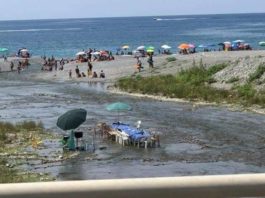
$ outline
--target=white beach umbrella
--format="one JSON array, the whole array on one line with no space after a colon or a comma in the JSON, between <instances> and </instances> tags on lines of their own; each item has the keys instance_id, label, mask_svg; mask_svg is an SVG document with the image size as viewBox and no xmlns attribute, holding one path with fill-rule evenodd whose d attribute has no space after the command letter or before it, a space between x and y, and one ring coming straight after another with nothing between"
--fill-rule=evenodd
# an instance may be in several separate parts
<instances>
[{"instance_id":1,"label":"white beach umbrella","mask_svg":"<svg viewBox=\"0 0 265 198\"><path fill-rule=\"evenodd\" d=\"M246 41L242 40L237 40L233 41L233 43L244 43Z\"/></svg>"},{"instance_id":2,"label":"white beach umbrella","mask_svg":"<svg viewBox=\"0 0 265 198\"><path fill-rule=\"evenodd\" d=\"M137 50L144 50L145 48L145 46L141 46L137 47Z\"/></svg>"},{"instance_id":3,"label":"white beach umbrella","mask_svg":"<svg viewBox=\"0 0 265 198\"><path fill-rule=\"evenodd\" d=\"M224 44L227 45L231 45L231 42L229 41L225 41Z\"/></svg>"},{"instance_id":4,"label":"white beach umbrella","mask_svg":"<svg viewBox=\"0 0 265 198\"><path fill-rule=\"evenodd\" d=\"M90 53L93 55L100 55L100 52L97 51L95 52Z\"/></svg>"},{"instance_id":5,"label":"white beach umbrella","mask_svg":"<svg viewBox=\"0 0 265 198\"><path fill-rule=\"evenodd\" d=\"M163 45L160 47L166 50L171 49L171 46L167 45Z\"/></svg>"},{"instance_id":6,"label":"white beach umbrella","mask_svg":"<svg viewBox=\"0 0 265 198\"><path fill-rule=\"evenodd\" d=\"M78 56L82 56L87 54L83 51L81 52L79 52L75 55Z\"/></svg>"},{"instance_id":7,"label":"white beach umbrella","mask_svg":"<svg viewBox=\"0 0 265 198\"><path fill-rule=\"evenodd\" d=\"M122 45L122 49L126 50L130 48L128 45L124 45L123 47Z\"/></svg>"}]
</instances>

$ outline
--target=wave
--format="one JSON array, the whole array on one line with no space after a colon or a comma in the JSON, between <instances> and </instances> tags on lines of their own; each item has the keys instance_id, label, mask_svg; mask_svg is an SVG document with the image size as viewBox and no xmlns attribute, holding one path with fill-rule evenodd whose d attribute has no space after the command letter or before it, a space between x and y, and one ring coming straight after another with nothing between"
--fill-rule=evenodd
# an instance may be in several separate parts
<instances>
[{"instance_id":1,"label":"wave","mask_svg":"<svg viewBox=\"0 0 265 198\"><path fill-rule=\"evenodd\" d=\"M0 30L0 33L4 33L19 32L34 32L49 31L59 31L63 30L66 31L70 31L81 30L81 28L64 28L62 29L12 29L4 30Z\"/></svg>"}]
</instances>

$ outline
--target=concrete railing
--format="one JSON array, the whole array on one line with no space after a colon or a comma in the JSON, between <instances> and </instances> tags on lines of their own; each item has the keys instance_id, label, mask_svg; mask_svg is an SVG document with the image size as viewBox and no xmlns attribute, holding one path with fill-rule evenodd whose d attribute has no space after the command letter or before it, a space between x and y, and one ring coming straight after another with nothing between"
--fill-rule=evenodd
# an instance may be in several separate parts
<instances>
[{"instance_id":1,"label":"concrete railing","mask_svg":"<svg viewBox=\"0 0 265 198\"><path fill-rule=\"evenodd\" d=\"M214 197L218 198L229 197L265 197L265 174L247 174L243 175L210 176L179 177L169 178L156 178L134 179L107 180L85 181L56 182L42 183L10 184L4 184L0 185L0 198L141 198L179 198L177 197L186 198L203 198Z\"/></svg>"}]
</instances>

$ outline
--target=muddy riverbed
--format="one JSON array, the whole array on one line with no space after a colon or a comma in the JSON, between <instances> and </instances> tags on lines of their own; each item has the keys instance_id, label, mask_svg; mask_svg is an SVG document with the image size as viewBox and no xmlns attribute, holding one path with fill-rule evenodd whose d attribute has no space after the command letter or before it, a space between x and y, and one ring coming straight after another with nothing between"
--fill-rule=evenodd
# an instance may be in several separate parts
<instances>
[{"instance_id":1,"label":"muddy riverbed","mask_svg":"<svg viewBox=\"0 0 265 198\"><path fill-rule=\"evenodd\" d=\"M87 121L78 129L85 133L86 141L91 144L93 129L98 122L105 122L110 124L117 119L117 114L106 111L106 106L110 103L119 101L128 103L133 107L132 111L120 115L122 121L133 125L139 120L143 121L142 127L147 130L159 132L161 136L161 147L147 150L131 147L125 147L98 139L94 139L96 148L95 152L82 152L76 155L72 159L45 164L37 163L25 167L32 171L51 173L58 180L70 180L147 177L155 177L189 175L254 173L265 172L265 134L264 130L265 116L248 112L239 112L231 111L223 107L211 106L196 106L192 104L160 101L151 99L135 98L130 96L110 94L106 90L106 85L99 83L56 82L31 81L26 71L23 75L11 74L0 74L0 116L1 121L16 122L26 120L42 121L45 127L63 136L65 133L56 127L57 118L66 111L75 108L84 108L88 111ZM47 143L49 149L43 151L45 155L50 155L61 150L59 141ZM101 151L101 147L106 148Z\"/></svg>"}]
</instances>

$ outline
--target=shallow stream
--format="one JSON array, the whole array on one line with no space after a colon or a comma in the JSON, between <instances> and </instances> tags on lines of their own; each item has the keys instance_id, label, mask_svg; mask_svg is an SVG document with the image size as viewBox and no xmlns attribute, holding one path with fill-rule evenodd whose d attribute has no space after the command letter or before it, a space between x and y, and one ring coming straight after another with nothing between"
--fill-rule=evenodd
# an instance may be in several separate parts
<instances>
[{"instance_id":1,"label":"shallow stream","mask_svg":"<svg viewBox=\"0 0 265 198\"><path fill-rule=\"evenodd\" d=\"M131 147L125 147L105 141L97 140L95 153L87 152L82 152L73 159L51 164L32 165L28 168L34 171L51 173L60 180L100 179L117 178L157 177L188 175L255 173L265 172L265 134L264 130L265 116L248 112L234 112L223 107L209 106L197 106L187 103L165 102L156 100L139 98L123 95L117 95L106 92L104 84L78 83L57 83L32 81L27 78L28 73L23 74L0 74L0 121L16 122L26 120L42 121L45 127L63 135L65 133L56 127L57 118L68 110L75 108L85 108L88 112L87 120L79 129L85 131L86 137L90 137L97 122L105 122L110 124L117 119L117 114L106 111L106 106L110 103L119 101L128 103L133 107L132 111L120 115L121 121L134 125L139 120L143 121L142 127L147 130L161 133L161 147L147 150ZM58 144L50 144L49 152L53 152L53 147L58 148ZM101 146L107 149L100 150Z\"/></svg>"}]
</instances>

